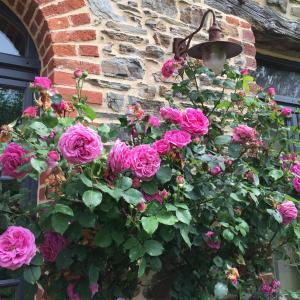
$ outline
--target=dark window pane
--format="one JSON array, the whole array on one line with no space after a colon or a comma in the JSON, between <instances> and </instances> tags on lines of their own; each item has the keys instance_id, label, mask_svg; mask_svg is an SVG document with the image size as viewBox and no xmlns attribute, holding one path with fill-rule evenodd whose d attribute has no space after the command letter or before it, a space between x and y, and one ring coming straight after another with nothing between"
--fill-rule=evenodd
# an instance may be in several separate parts
<instances>
[{"instance_id":1,"label":"dark window pane","mask_svg":"<svg viewBox=\"0 0 300 300\"><path fill-rule=\"evenodd\" d=\"M22 113L23 103L23 97L24 95L22 91L15 90L11 89L3 88L0 87L0 126L6 124L8 124L14 121L19 117L20 117Z\"/></svg>"}]
</instances>

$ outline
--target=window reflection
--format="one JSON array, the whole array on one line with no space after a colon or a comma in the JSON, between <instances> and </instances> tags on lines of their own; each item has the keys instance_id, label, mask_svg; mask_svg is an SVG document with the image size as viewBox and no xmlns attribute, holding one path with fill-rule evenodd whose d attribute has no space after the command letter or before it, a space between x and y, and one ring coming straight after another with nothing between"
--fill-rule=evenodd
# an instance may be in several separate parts
<instances>
[{"instance_id":1,"label":"window reflection","mask_svg":"<svg viewBox=\"0 0 300 300\"><path fill-rule=\"evenodd\" d=\"M23 102L23 92L21 91L5 88L1 88L0 86L0 126L5 124L9 124L16 120L17 118L21 116L22 112Z\"/></svg>"}]
</instances>

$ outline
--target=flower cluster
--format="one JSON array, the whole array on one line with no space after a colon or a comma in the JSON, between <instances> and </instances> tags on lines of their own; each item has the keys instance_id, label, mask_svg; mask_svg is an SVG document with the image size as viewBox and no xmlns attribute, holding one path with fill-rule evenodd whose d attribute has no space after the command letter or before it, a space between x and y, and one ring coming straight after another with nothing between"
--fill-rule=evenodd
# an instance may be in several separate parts
<instances>
[{"instance_id":1,"label":"flower cluster","mask_svg":"<svg viewBox=\"0 0 300 300\"><path fill-rule=\"evenodd\" d=\"M281 285L280 281L278 280L273 280L270 284L266 283L263 283L261 287L261 291L262 291L264 295L269 297L273 295L277 292Z\"/></svg>"}]
</instances>

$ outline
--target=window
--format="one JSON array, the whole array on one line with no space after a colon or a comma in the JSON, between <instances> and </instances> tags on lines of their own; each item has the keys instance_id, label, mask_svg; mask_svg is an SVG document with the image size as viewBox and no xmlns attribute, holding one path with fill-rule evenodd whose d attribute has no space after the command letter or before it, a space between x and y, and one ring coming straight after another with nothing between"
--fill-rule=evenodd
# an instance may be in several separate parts
<instances>
[{"instance_id":1,"label":"window","mask_svg":"<svg viewBox=\"0 0 300 300\"><path fill-rule=\"evenodd\" d=\"M39 72L40 67L40 63L37 57L37 52L30 36L23 25L15 15L2 3L0 3L0 125L13 123L19 120L22 113L23 109L33 104L32 94L29 88L29 84ZM16 299L20 300L25 298L22 292L22 284L16 279L8 279L4 271L0 269L0 299ZM8 190L12 193L21 187L15 181L8 177L0 176L0 183L3 191ZM26 179L20 184L29 190L29 200L36 202L37 188L37 183L30 179Z\"/></svg>"}]
</instances>

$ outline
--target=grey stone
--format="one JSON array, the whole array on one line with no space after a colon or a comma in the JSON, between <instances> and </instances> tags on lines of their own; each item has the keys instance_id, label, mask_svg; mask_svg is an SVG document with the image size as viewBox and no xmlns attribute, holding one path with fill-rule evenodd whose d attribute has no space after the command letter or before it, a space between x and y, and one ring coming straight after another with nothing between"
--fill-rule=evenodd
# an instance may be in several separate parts
<instances>
[{"instance_id":1,"label":"grey stone","mask_svg":"<svg viewBox=\"0 0 300 300\"><path fill-rule=\"evenodd\" d=\"M142 37L138 36L129 35L121 32L119 32L108 30L102 30L101 32L106 35L111 39L119 41L123 41L130 42L136 44L140 44L145 41L144 40Z\"/></svg>"},{"instance_id":2,"label":"grey stone","mask_svg":"<svg viewBox=\"0 0 300 300\"><path fill-rule=\"evenodd\" d=\"M155 72L154 74L153 72L153 77L156 82L170 83L173 84L174 82L174 78L170 77L172 78L164 78L161 73L162 72Z\"/></svg>"},{"instance_id":3,"label":"grey stone","mask_svg":"<svg viewBox=\"0 0 300 300\"><path fill-rule=\"evenodd\" d=\"M140 14L140 11L135 7L137 6L133 7L129 5L126 5L118 3L119 4L117 4L120 9L129 11Z\"/></svg>"},{"instance_id":4,"label":"grey stone","mask_svg":"<svg viewBox=\"0 0 300 300\"><path fill-rule=\"evenodd\" d=\"M155 33L154 36L153 35L155 41L157 45L160 45L166 48L168 48L170 46L171 42L171 37L165 34L159 33Z\"/></svg>"},{"instance_id":5,"label":"grey stone","mask_svg":"<svg viewBox=\"0 0 300 300\"><path fill-rule=\"evenodd\" d=\"M138 3L135 1L128 1L128 5L134 7L138 7Z\"/></svg>"},{"instance_id":6,"label":"grey stone","mask_svg":"<svg viewBox=\"0 0 300 300\"><path fill-rule=\"evenodd\" d=\"M180 10L180 20L185 23L188 24L195 26L199 26L203 16L203 10L202 10L197 7L193 6L194 7L187 7Z\"/></svg>"},{"instance_id":7,"label":"grey stone","mask_svg":"<svg viewBox=\"0 0 300 300\"><path fill-rule=\"evenodd\" d=\"M102 88L107 88L120 91L126 91L130 90L131 86L127 84L116 82L107 81L103 80L95 79L89 79L88 77L87 82L89 82L91 85Z\"/></svg>"},{"instance_id":8,"label":"grey stone","mask_svg":"<svg viewBox=\"0 0 300 300\"><path fill-rule=\"evenodd\" d=\"M119 52L122 54L138 54L139 52L140 51L136 48L129 44L125 44L121 43L120 45L119 43Z\"/></svg>"},{"instance_id":9,"label":"grey stone","mask_svg":"<svg viewBox=\"0 0 300 300\"><path fill-rule=\"evenodd\" d=\"M292 6L291 10L291 14L299 18L300 18L300 6Z\"/></svg>"},{"instance_id":10,"label":"grey stone","mask_svg":"<svg viewBox=\"0 0 300 300\"><path fill-rule=\"evenodd\" d=\"M158 18L158 15L152 11L150 10L146 10L148 9L144 10L144 13L146 17Z\"/></svg>"},{"instance_id":11,"label":"grey stone","mask_svg":"<svg viewBox=\"0 0 300 300\"><path fill-rule=\"evenodd\" d=\"M145 55L146 57L156 59L160 61L163 61L164 57L164 51L159 47L154 45L150 45L146 47Z\"/></svg>"},{"instance_id":12,"label":"grey stone","mask_svg":"<svg viewBox=\"0 0 300 300\"><path fill-rule=\"evenodd\" d=\"M101 19L109 18L114 20L117 21L125 21L125 18L114 13L110 0L87 0L89 7L93 14L97 17Z\"/></svg>"},{"instance_id":13,"label":"grey stone","mask_svg":"<svg viewBox=\"0 0 300 300\"><path fill-rule=\"evenodd\" d=\"M163 16L159 19L161 19L166 22L172 25L180 26L184 28L186 28L186 24L173 18L165 17L167 16Z\"/></svg>"},{"instance_id":14,"label":"grey stone","mask_svg":"<svg viewBox=\"0 0 300 300\"><path fill-rule=\"evenodd\" d=\"M110 29L112 29L118 31L130 33L137 35L146 35L147 33L147 31L146 30L139 27L129 25L121 23L116 23L112 21L108 21L106 24L106 27Z\"/></svg>"},{"instance_id":15,"label":"grey stone","mask_svg":"<svg viewBox=\"0 0 300 300\"><path fill-rule=\"evenodd\" d=\"M144 68L142 63L139 59L135 58L124 58L114 57L114 58L107 60L103 60L102 63L102 70L105 76L122 78L135 79L143 79L144 75Z\"/></svg>"},{"instance_id":16,"label":"grey stone","mask_svg":"<svg viewBox=\"0 0 300 300\"><path fill-rule=\"evenodd\" d=\"M125 99L123 95L118 94L111 92L110 91L107 95L106 102L107 100L108 107L112 109L112 110L116 112L120 112L122 109L124 105L124 99Z\"/></svg>"},{"instance_id":17,"label":"grey stone","mask_svg":"<svg viewBox=\"0 0 300 300\"><path fill-rule=\"evenodd\" d=\"M157 30L161 32L162 31L166 31L167 27L166 26L162 21L155 19L150 18L152 19L148 19L145 21L145 25L149 27L154 30Z\"/></svg>"},{"instance_id":18,"label":"grey stone","mask_svg":"<svg viewBox=\"0 0 300 300\"><path fill-rule=\"evenodd\" d=\"M147 8L155 11L161 14L167 15L172 17L176 17L178 12L176 5L176 1L174 0L143 0L142 2L142 6L145 8Z\"/></svg>"},{"instance_id":19,"label":"grey stone","mask_svg":"<svg viewBox=\"0 0 300 300\"><path fill-rule=\"evenodd\" d=\"M151 86L144 84L142 84L140 89L139 90L139 96L143 98L150 99L154 99L156 94L156 88L155 86Z\"/></svg>"},{"instance_id":20,"label":"grey stone","mask_svg":"<svg viewBox=\"0 0 300 300\"><path fill-rule=\"evenodd\" d=\"M170 91L167 87L160 85L159 88L159 95L162 97L166 97Z\"/></svg>"},{"instance_id":21,"label":"grey stone","mask_svg":"<svg viewBox=\"0 0 300 300\"><path fill-rule=\"evenodd\" d=\"M288 1L286 0L267 0L267 4L274 5L276 5L282 12L286 13L287 9L287 7Z\"/></svg>"},{"instance_id":22,"label":"grey stone","mask_svg":"<svg viewBox=\"0 0 300 300\"><path fill-rule=\"evenodd\" d=\"M159 114L159 112L160 108L164 106L164 103L160 101L150 100L145 99L133 96L128 96L128 101L130 105L137 104L135 103L140 103L143 109L148 113Z\"/></svg>"},{"instance_id":23,"label":"grey stone","mask_svg":"<svg viewBox=\"0 0 300 300\"><path fill-rule=\"evenodd\" d=\"M102 48L103 53L104 52L111 53L112 51L112 44L108 44L106 45Z\"/></svg>"}]
</instances>

